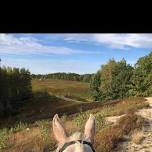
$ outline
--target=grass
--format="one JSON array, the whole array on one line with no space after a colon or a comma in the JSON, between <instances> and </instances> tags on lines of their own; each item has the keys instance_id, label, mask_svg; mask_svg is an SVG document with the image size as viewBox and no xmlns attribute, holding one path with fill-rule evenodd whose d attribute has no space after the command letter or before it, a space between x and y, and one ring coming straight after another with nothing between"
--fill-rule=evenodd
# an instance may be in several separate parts
<instances>
[{"instance_id":1,"label":"grass","mask_svg":"<svg viewBox=\"0 0 152 152\"><path fill-rule=\"evenodd\" d=\"M118 116L120 115L132 113L138 110L139 109L150 106L148 105L149 104L144 101L147 101L143 98L132 98L130 99L126 99L117 101L113 103L108 103L108 102L104 104L103 105L103 106L98 106L92 110L92 113L97 114L99 114L103 116L103 117L114 116Z\"/></svg>"},{"instance_id":2,"label":"grass","mask_svg":"<svg viewBox=\"0 0 152 152\"><path fill-rule=\"evenodd\" d=\"M48 92L51 95L61 95L73 97L86 100L89 98L89 83L75 81L63 80L54 80L56 79L42 80L41 80L36 79L32 80L32 85L33 91L40 91L44 90Z\"/></svg>"},{"instance_id":3,"label":"grass","mask_svg":"<svg viewBox=\"0 0 152 152\"><path fill-rule=\"evenodd\" d=\"M84 126L87 120L90 113L91 112L83 112L85 113L80 113L76 116L74 117L74 121L76 124L78 129L79 127L81 131L83 131L84 127ZM96 130L100 130L100 129L105 127L106 123L103 115L99 113L97 114L96 115Z\"/></svg>"},{"instance_id":4,"label":"grass","mask_svg":"<svg viewBox=\"0 0 152 152\"><path fill-rule=\"evenodd\" d=\"M0 149L6 148L6 147L10 146L10 142L8 142L9 140L9 136L15 133L25 129L28 127L28 124L19 122L20 123L15 124L14 126L0 129Z\"/></svg>"},{"instance_id":5,"label":"grass","mask_svg":"<svg viewBox=\"0 0 152 152\"><path fill-rule=\"evenodd\" d=\"M10 124L6 125L0 129L0 151L5 152L15 152L19 151L21 152L26 151L41 152L48 149L53 150L56 148L56 143L53 136L52 131L52 124L51 120L54 114L58 113L62 121L65 125L67 130L70 134L76 131L83 131L86 122L90 113L94 114L96 118L96 135L95 148L97 152L112 152L120 140L121 141L125 135L130 135L136 130L140 130L144 124L144 120L140 117L134 114L137 110L148 106L148 105L143 98L133 98L101 103L99 102L86 102L89 98L89 83L64 80L32 80L32 85L34 93L31 101L22 108L19 115L15 119L24 121L22 122L18 122L14 125L10 127ZM116 116L126 114L126 116L122 117L116 126L112 126L106 122L106 117L111 116ZM55 95L63 95L70 98L78 100L86 101L81 103L68 101L64 101L56 97ZM132 140L137 143L141 136L133 136Z\"/></svg>"},{"instance_id":6,"label":"grass","mask_svg":"<svg viewBox=\"0 0 152 152\"><path fill-rule=\"evenodd\" d=\"M140 117L135 115L134 113L137 109L142 108L147 106L143 98L136 98L121 100L116 102L106 103L102 104L102 103L89 102L91 103L79 103L62 101L53 96L40 92L34 97L42 100L33 102L32 102L22 109L22 114L28 119L34 116L34 121L30 125L26 123L19 123L11 127L0 129L0 146L2 152L10 152L8 151L15 152L19 151L21 152L26 151L41 152L45 149L55 150L56 146L56 143L53 136L52 132L51 119L44 120L44 119L36 121L36 117L40 118L40 116L48 115L50 119L56 113L58 113L62 121L65 125L67 130L70 134L76 131L83 131L85 123L90 113L94 114L96 118L96 125L97 133L95 139L96 139L95 144L95 148L97 152L112 152L113 148L118 144L118 142L122 140L124 135L129 135L137 129L140 130L145 121ZM126 114L126 116L120 119L119 123L115 126L111 126L106 123L105 118L108 116L120 115L122 114ZM27 126L29 129L27 132Z\"/></svg>"},{"instance_id":7,"label":"grass","mask_svg":"<svg viewBox=\"0 0 152 152\"><path fill-rule=\"evenodd\" d=\"M6 148L8 146L7 141L8 143L8 133L6 128L2 129L0 131L0 149Z\"/></svg>"}]
</instances>

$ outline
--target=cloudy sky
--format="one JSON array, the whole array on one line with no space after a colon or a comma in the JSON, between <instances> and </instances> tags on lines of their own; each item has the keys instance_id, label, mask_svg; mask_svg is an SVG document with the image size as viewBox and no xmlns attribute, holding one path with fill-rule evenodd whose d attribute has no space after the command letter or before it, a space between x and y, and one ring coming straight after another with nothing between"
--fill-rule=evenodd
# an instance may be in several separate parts
<instances>
[{"instance_id":1,"label":"cloudy sky","mask_svg":"<svg viewBox=\"0 0 152 152\"><path fill-rule=\"evenodd\" d=\"M65 72L73 72L82 74L87 73L94 73L99 69L101 65L105 63L111 58L118 60L125 58L127 62L133 65L137 60L138 58L148 54L148 53L152 51L152 34L0 34L0 57L2 60L2 65L14 67L24 67L30 70L30 72L35 74L42 73Z\"/></svg>"}]
</instances>

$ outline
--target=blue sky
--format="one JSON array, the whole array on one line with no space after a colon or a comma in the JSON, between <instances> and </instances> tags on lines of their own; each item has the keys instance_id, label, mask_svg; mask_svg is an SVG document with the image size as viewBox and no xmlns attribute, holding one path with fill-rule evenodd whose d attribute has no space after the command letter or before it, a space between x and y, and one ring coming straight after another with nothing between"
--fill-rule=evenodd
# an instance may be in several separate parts
<instances>
[{"instance_id":1,"label":"blue sky","mask_svg":"<svg viewBox=\"0 0 152 152\"><path fill-rule=\"evenodd\" d=\"M126 59L128 63L134 65L139 57L146 55L152 51L152 34L96 34L60 34L26 34L0 34L0 57L2 60L2 65L14 67L24 67L30 70L30 72L36 74L40 73L45 74L45 73L64 72L72 72L81 74L88 73L94 73L99 69L101 65L106 63L109 59L113 58L117 60Z\"/></svg>"}]
</instances>

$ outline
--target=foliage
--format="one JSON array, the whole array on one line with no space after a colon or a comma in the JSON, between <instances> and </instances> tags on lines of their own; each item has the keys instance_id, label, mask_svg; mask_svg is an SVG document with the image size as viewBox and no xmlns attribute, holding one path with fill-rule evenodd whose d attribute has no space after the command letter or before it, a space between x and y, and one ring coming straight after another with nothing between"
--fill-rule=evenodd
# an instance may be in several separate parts
<instances>
[{"instance_id":1,"label":"foliage","mask_svg":"<svg viewBox=\"0 0 152 152\"><path fill-rule=\"evenodd\" d=\"M131 90L133 95L138 96L148 96L152 95L152 51L150 54L139 59L135 65L135 67L132 80L132 90Z\"/></svg>"},{"instance_id":2,"label":"foliage","mask_svg":"<svg viewBox=\"0 0 152 152\"><path fill-rule=\"evenodd\" d=\"M107 99L105 100L114 99L123 98L129 96L128 89L130 80L132 73L132 69L130 65L129 66L123 58L121 61L117 62L114 60L110 60L106 65L102 66L101 71L101 84L100 88L102 92L102 99Z\"/></svg>"},{"instance_id":3,"label":"foliage","mask_svg":"<svg viewBox=\"0 0 152 152\"><path fill-rule=\"evenodd\" d=\"M31 97L32 93L31 80L30 73L29 71L24 69L25 68L20 69L16 68L4 67L2 68L0 68L0 116L4 116L9 115L15 112L22 106L25 101Z\"/></svg>"},{"instance_id":4,"label":"foliage","mask_svg":"<svg viewBox=\"0 0 152 152\"><path fill-rule=\"evenodd\" d=\"M39 74L35 75L37 74L32 74L32 78L35 79L41 79L39 80L46 79L57 79L68 80L77 81L90 82L90 80L93 74L85 74L81 75L74 73L66 73L62 72L64 73L59 72L58 73L46 74Z\"/></svg>"},{"instance_id":5,"label":"foliage","mask_svg":"<svg viewBox=\"0 0 152 152\"><path fill-rule=\"evenodd\" d=\"M96 101L100 100L101 95L100 94L100 89L99 88L101 84L100 75L100 71L98 71L96 75L93 76L90 82L90 88L92 97L94 101Z\"/></svg>"},{"instance_id":6,"label":"foliage","mask_svg":"<svg viewBox=\"0 0 152 152\"><path fill-rule=\"evenodd\" d=\"M133 96L148 96L152 95L152 53L150 53L150 54L144 57L140 58L137 62L134 67L128 64L127 63L125 59L123 59L119 61L115 61L114 59L110 59L106 64L101 66L101 68L91 80L91 84L90 87L92 98L95 100L102 100L121 99Z\"/></svg>"}]
</instances>

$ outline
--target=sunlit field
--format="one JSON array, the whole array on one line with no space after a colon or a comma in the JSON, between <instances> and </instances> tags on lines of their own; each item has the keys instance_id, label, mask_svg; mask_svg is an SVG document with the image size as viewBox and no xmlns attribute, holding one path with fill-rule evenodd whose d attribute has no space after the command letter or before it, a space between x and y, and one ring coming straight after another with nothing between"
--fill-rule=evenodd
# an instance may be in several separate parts
<instances>
[{"instance_id":1,"label":"sunlit field","mask_svg":"<svg viewBox=\"0 0 152 152\"><path fill-rule=\"evenodd\" d=\"M79 99L79 98L83 100L84 99L89 99L89 83L83 82L74 81L64 80L56 80L52 79L51 81L51 79L47 80L42 80L36 79L38 80L32 80L32 85L33 91L40 91L44 90L48 92L51 95L62 95L71 97Z\"/></svg>"}]
</instances>

